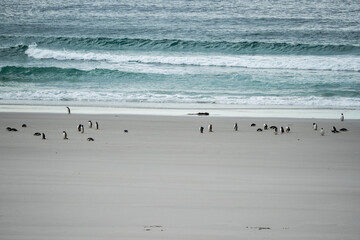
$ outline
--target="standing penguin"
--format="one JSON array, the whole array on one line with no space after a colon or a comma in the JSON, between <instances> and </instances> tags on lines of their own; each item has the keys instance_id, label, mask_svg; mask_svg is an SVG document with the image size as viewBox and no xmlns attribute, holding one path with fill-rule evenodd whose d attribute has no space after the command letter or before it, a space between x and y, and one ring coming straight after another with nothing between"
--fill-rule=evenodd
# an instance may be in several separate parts
<instances>
[{"instance_id":1,"label":"standing penguin","mask_svg":"<svg viewBox=\"0 0 360 240\"><path fill-rule=\"evenodd\" d=\"M46 138L44 133L42 133L42 139L45 140Z\"/></svg>"},{"instance_id":2,"label":"standing penguin","mask_svg":"<svg viewBox=\"0 0 360 240\"><path fill-rule=\"evenodd\" d=\"M282 125L280 128L280 133L284 133L284 129Z\"/></svg>"},{"instance_id":3,"label":"standing penguin","mask_svg":"<svg viewBox=\"0 0 360 240\"><path fill-rule=\"evenodd\" d=\"M200 133L203 133L204 127L201 126L199 129Z\"/></svg>"},{"instance_id":4,"label":"standing penguin","mask_svg":"<svg viewBox=\"0 0 360 240\"><path fill-rule=\"evenodd\" d=\"M234 128L235 131L238 131L238 127L237 123L235 123Z\"/></svg>"},{"instance_id":5,"label":"standing penguin","mask_svg":"<svg viewBox=\"0 0 360 240\"><path fill-rule=\"evenodd\" d=\"M274 134L277 135L278 133L278 128L276 126L274 129Z\"/></svg>"},{"instance_id":6,"label":"standing penguin","mask_svg":"<svg viewBox=\"0 0 360 240\"><path fill-rule=\"evenodd\" d=\"M66 131L63 131L63 139L65 140L69 139L67 137L67 135Z\"/></svg>"},{"instance_id":7,"label":"standing penguin","mask_svg":"<svg viewBox=\"0 0 360 240\"><path fill-rule=\"evenodd\" d=\"M68 106L66 107L68 111L68 114L71 114L71 111L69 107Z\"/></svg>"},{"instance_id":8,"label":"standing penguin","mask_svg":"<svg viewBox=\"0 0 360 240\"><path fill-rule=\"evenodd\" d=\"M85 126L81 125L80 130L81 133L84 133L84 127Z\"/></svg>"},{"instance_id":9,"label":"standing penguin","mask_svg":"<svg viewBox=\"0 0 360 240\"><path fill-rule=\"evenodd\" d=\"M266 124L263 125L264 130L268 130L268 125Z\"/></svg>"},{"instance_id":10,"label":"standing penguin","mask_svg":"<svg viewBox=\"0 0 360 240\"><path fill-rule=\"evenodd\" d=\"M317 130L317 124L315 123L313 123L313 128L316 132Z\"/></svg>"},{"instance_id":11,"label":"standing penguin","mask_svg":"<svg viewBox=\"0 0 360 240\"><path fill-rule=\"evenodd\" d=\"M98 122L96 122L95 125L96 130L100 129L99 128Z\"/></svg>"},{"instance_id":12,"label":"standing penguin","mask_svg":"<svg viewBox=\"0 0 360 240\"><path fill-rule=\"evenodd\" d=\"M288 125L285 129L285 130L288 134L290 131L290 127Z\"/></svg>"},{"instance_id":13,"label":"standing penguin","mask_svg":"<svg viewBox=\"0 0 360 240\"><path fill-rule=\"evenodd\" d=\"M83 125L79 124L77 128L78 132L81 132L81 126Z\"/></svg>"},{"instance_id":14,"label":"standing penguin","mask_svg":"<svg viewBox=\"0 0 360 240\"><path fill-rule=\"evenodd\" d=\"M214 131L212 129L212 125L211 123L208 127L208 131L210 132Z\"/></svg>"},{"instance_id":15,"label":"standing penguin","mask_svg":"<svg viewBox=\"0 0 360 240\"><path fill-rule=\"evenodd\" d=\"M89 119L88 124L89 128L92 128L92 121L90 120Z\"/></svg>"},{"instance_id":16,"label":"standing penguin","mask_svg":"<svg viewBox=\"0 0 360 240\"><path fill-rule=\"evenodd\" d=\"M344 121L344 117L343 113L341 113L340 120L340 121Z\"/></svg>"},{"instance_id":17,"label":"standing penguin","mask_svg":"<svg viewBox=\"0 0 360 240\"><path fill-rule=\"evenodd\" d=\"M324 136L325 132L326 131L322 128L321 127L320 132L321 136Z\"/></svg>"}]
</instances>

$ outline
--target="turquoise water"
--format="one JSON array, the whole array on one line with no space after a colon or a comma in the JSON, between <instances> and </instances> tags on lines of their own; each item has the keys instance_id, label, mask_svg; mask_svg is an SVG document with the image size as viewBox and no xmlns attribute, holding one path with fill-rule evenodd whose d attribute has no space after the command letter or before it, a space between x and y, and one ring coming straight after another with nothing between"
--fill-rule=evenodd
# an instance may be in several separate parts
<instances>
[{"instance_id":1,"label":"turquoise water","mask_svg":"<svg viewBox=\"0 0 360 240\"><path fill-rule=\"evenodd\" d=\"M360 109L360 1L212 1L208 0L192 1L183 0L165 1L133 1L123 2L107 0L99 2L89 1L35 1L3 0L0 15L0 104L25 104L97 106L137 106L142 103L156 108L164 105L181 107L186 106L200 107L209 105L232 107L272 107Z\"/></svg>"}]
</instances>

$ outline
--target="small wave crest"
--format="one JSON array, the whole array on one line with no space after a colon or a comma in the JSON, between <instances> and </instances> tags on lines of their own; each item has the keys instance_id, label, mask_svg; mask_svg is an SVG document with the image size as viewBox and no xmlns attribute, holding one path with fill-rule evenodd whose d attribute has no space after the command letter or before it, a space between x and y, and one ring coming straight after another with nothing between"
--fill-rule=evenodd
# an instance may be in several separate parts
<instances>
[{"instance_id":1,"label":"small wave crest","mask_svg":"<svg viewBox=\"0 0 360 240\"><path fill-rule=\"evenodd\" d=\"M245 41L202 41L174 39L153 39L131 38L116 38L96 37L92 38L88 37L84 38L78 37L41 37L29 36L25 38L21 38L14 36L0 36L0 43L7 43L3 46L7 46L16 42L21 42L25 45L29 45L35 41L39 46L60 49L64 48L71 49L87 49L116 51L120 50L147 51L191 52L206 53L246 54L262 55L264 54L269 55L356 55L360 55L360 45L342 45L320 44L277 42Z\"/></svg>"},{"instance_id":2,"label":"small wave crest","mask_svg":"<svg viewBox=\"0 0 360 240\"><path fill-rule=\"evenodd\" d=\"M232 55L197 54L189 53L173 54L175 53L150 53L128 52L124 53L120 51L85 51L63 50L57 50L41 48L36 45L30 45L25 52L28 56L37 59L52 59L60 61L84 61L101 63L102 68L115 70L118 66L120 70L122 66L132 64L136 69L141 69L142 65L163 65L186 66L204 66L227 67L235 67L257 69L286 69L309 70L348 71L360 72L360 56L347 55L327 56L299 55L240 55L236 56Z\"/></svg>"}]
</instances>

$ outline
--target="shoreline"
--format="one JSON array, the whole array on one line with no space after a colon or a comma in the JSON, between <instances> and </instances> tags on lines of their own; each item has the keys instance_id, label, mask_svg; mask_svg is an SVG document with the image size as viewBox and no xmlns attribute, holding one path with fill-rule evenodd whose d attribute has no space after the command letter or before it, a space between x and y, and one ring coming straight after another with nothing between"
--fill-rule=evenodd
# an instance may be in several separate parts
<instances>
[{"instance_id":1,"label":"shoreline","mask_svg":"<svg viewBox=\"0 0 360 240\"><path fill-rule=\"evenodd\" d=\"M190 107L174 107L168 106L155 108L142 105L136 106L112 107L90 106L70 106L72 114L95 114L108 115L117 114L124 115L167 116L186 116L193 115L200 112L207 112L212 117L230 117L253 118L289 118L312 119L337 119L340 117L340 113L344 113L346 119L351 119L355 120L360 119L360 110L353 109L305 108L273 107L227 107L223 108L213 107L203 107L195 108L194 106ZM66 105L35 105L13 104L0 104L0 112L37 113L67 113Z\"/></svg>"}]
</instances>

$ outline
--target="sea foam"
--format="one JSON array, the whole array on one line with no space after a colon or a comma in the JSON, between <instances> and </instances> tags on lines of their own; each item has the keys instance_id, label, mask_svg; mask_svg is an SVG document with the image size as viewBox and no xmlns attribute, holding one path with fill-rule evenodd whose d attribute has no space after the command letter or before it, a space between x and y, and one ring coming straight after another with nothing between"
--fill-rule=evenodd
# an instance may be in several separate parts
<instances>
[{"instance_id":1,"label":"sea foam","mask_svg":"<svg viewBox=\"0 0 360 240\"><path fill-rule=\"evenodd\" d=\"M197 54L185 53L154 53L142 52L100 51L90 51L56 50L37 47L37 45L30 45L25 52L29 57L37 59L51 59L59 61L81 61L96 62L101 68L115 70L117 67L120 71L122 67L130 65L142 72L141 66L152 65L194 66L221 67L235 67L257 69L284 69L307 70L345 71L351 71L360 72L360 56L352 55L337 55L323 56L301 55L233 55Z\"/></svg>"}]
</instances>

